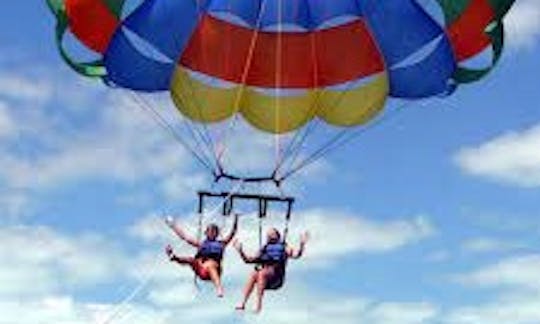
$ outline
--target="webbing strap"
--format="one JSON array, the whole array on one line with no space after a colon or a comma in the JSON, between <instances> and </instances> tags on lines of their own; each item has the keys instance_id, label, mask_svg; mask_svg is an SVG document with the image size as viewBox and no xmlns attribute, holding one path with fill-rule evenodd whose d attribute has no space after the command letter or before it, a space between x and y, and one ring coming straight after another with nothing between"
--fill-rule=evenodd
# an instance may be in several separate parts
<instances>
[{"instance_id":1,"label":"webbing strap","mask_svg":"<svg viewBox=\"0 0 540 324\"><path fill-rule=\"evenodd\" d=\"M57 21L55 32L56 45L63 60L74 70L78 73L85 76L95 78L104 78L107 74L104 64L102 60L98 60L87 62L80 62L74 59L68 52L64 45L64 39L68 29L69 22L64 2L63 0L47 0L47 4L55 16Z\"/></svg>"}]
</instances>

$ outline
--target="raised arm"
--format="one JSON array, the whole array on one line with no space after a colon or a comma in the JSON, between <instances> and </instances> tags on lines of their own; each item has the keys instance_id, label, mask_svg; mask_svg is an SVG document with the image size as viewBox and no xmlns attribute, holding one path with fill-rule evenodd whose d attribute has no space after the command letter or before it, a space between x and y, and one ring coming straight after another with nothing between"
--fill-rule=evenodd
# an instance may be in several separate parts
<instances>
[{"instance_id":1,"label":"raised arm","mask_svg":"<svg viewBox=\"0 0 540 324\"><path fill-rule=\"evenodd\" d=\"M234 246L240 255L240 256L245 263L256 263L260 256L260 253L259 253L255 256L248 256L244 251L241 243L237 240L234 241Z\"/></svg>"},{"instance_id":2,"label":"raised arm","mask_svg":"<svg viewBox=\"0 0 540 324\"><path fill-rule=\"evenodd\" d=\"M309 232L305 232L305 233L301 235L299 248L297 250L290 248L287 252L290 258L295 259L299 259L303 255L306 243L307 243L310 237Z\"/></svg>"},{"instance_id":3,"label":"raised arm","mask_svg":"<svg viewBox=\"0 0 540 324\"><path fill-rule=\"evenodd\" d=\"M233 225L230 232L229 233L224 239L223 242L226 246L227 245L231 242L235 235L237 231L238 227L238 223L239 215L235 213L234 218Z\"/></svg>"},{"instance_id":4,"label":"raised arm","mask_svg":"<svg viewBox=\"0 0 540 324\"><path fill-rule=\"evenodd\" d=\"M199 248L200 244L198 240L192 238L185 234L184 230L174 221L172 217L167 217L165 220L166 225L173 230L173 231L178 237L194 247Z\"/></svg>"}]
</instances>

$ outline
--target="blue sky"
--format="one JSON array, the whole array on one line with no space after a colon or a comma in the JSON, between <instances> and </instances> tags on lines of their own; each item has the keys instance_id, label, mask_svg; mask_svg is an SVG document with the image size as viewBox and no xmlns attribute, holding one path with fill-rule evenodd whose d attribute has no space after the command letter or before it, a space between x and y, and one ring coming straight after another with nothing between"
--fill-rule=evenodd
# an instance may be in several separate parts
<instances>
[{"instance_id":1,"label":"blue sky","mask_svg":"<svg viewBox=\"0 0 540 324\"><path fill-rule=\"evenodd\" d=\"M1 14L0 25L0 257L0 323L99 323L112 318L114 323L177 323L178 318L205 323L229 322L296 323L314 322L359 323L540 323L540 216L540 94L538 86L540 43L540 7L536 0L518 0L507 21L509 46L499 66L484 81L460 88L453 96L405 106L407 111L363 135L294 180L290 192L299 196L292 224L293 243L301 230L308 229L314 234L305 259L291 264L287 285L282 292L269 294L265 312L260 317L236 315L232 310L249 269L240 264L234 252L227 255L227 299L217 302L207 287L196 293L189 271L168 264L161 253L164 243L174 241L179 252L192 253L186 245L175 241L159 221L164 212L173 214L194 231L195 190L210 186L210 181L187 154L124 94L73 74L60 59L53 42L53 18L44 4L14 2ZM239 236L254 248L255 220L246 214ZM255 146L243 152L257 163ZM163 110L174 121L173 109ZM139 286L134 298L126 298ZM151 98L155 104L162 98Z\"/></svg>"}]
</instances>

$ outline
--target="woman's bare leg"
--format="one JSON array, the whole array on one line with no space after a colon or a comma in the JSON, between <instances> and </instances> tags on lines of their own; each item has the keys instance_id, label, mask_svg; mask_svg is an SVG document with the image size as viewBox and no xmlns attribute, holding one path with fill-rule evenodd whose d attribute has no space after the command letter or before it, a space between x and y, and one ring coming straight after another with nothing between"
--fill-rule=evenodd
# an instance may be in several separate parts
<instances>
[{"instance_id":1,"label":"woman's bare leg","mask_svg":"<svg viewBox=\"0 0 540 324\"><path fill-rule=\"evenodd\" d=\"M195 261L196 260L192 257L180 257L174 254L174 252L171 246L169 244L166 248L166 253L170 260L171 261L177 263L181 265L188 265L192 266Z\"/></svg>"},{"instance_id":2,"label":"woman's bare leg","mask_svg":"<svg viewBox=\"0 0 540 324\"><path fill-rule=\"evenodd\" d=\"M254 288L258 278L259 272L260 271L254 271L250 276L248 280L244 289L244 296L242 302L235 308L238 310L244 310L247 302Z\"/></svg>"},{"instance_id":3,"label":"woman's bare leg","mask_svg":"<svg viewBox=\"0 0 540 324\"><path fill-rule=\"evenodd\" d=\"M221 282L221 278L219 272L219 265L216 261L212 260L209 260L204 263L204 265L209 273L211 279L216 289L217 295L217 297L223 297L224 293L223 287Z\"/></svg>"},{"instance_id":4,"label":"woman's bare leg","mask_svg":"<svg viewBox=\"0 0 540 324\"><path fill-rule=\"evenodd\" d=\"M267 278L268 276L272 274L273 271L274 270L268 267L266 267L259 271L259 274L257 278L257 296L256 301L255 312L258 313L262 310L262 302L266 286Z\"/></svg>"}]
</instances>

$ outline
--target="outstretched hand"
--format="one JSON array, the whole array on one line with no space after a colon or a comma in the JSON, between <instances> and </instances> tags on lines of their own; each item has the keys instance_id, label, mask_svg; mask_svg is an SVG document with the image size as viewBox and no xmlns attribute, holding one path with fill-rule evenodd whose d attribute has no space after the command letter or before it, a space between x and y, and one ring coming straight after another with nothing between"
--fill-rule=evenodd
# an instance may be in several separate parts
<instances>
[{"instance_id":1,"label":"outstretched hand","mask_svg":"<svg viewBox=\"0 0 540 324\"><path fill-rule=\"evenodd\" d=\"M300 237L300 240L301 244L305 245L309 240L310 238L310 233L308 231L304 232Z\"/></svg>"},{"instance_id":2,"label":"outstretched hand","mask_svg":"<svg viewBox=\"0 0 540 324\"><path fill-rule=\"evenodd\" d=\"M233 244L234 248L240 252L242 250L242 246L243 247L241 242L237 239L236 238L233 242Z\"/></svg>"},{"instance_id":3,"label":"outstretched hand","mask_svg":"<svg viewBox=\"0 0 540 324\"><path fill-rule=\"evenodd\" d=\"M175 222L173 218L174 217L168 216L164 219L165 224L169 227L171 227L171 228L175 226Z\"/></svg>"}]
</instances>

